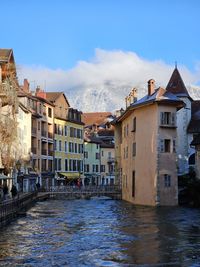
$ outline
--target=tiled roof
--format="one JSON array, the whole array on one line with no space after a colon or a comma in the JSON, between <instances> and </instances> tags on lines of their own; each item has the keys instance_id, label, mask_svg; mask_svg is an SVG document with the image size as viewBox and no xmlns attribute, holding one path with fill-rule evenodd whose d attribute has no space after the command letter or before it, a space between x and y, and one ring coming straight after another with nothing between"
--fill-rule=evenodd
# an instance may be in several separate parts
<instances>
[{"instance_id":1,"label":"tiled roof","mask_svg":"<svg viewBox=\"0 0 200 267\"><path fill-rule=\"evenodd\" d=\"M84 137L84 140L89 143L93 143L100 144L102 143L101 139L95 136L92 136L88 135Z\"/></svg>"},{"instance_id":2,"label":"tiled roof","mask_svg":"<svg viewBox=\"0 0 200 267\"><path fill-rule=\"evenodd\" d=\"M177 96L181 96L179 97L183 96L190 97L183 81L179 72L177 68L175 68L170 79L166 88L167 91L172 93L176 95Z\"/></svg>"},{"instance_id":3,"label":"tiled roof","mask_svg":"<svg viewBox=\"0 0 200 267\"><path fill-rule=\"evenodd\" d=\"M128 115L131 111L140 107L148 105L152 103L171 104L169 105L174 104L178 106L176 107L182 108L184 104L177 96L171 93L160 87L159 88L155 90L153 94L144 96L144 97L130 105L127 109L121 116L117 118L116 123L121 121L128 116Z\"/></svg>"},{"instance_id":4,"label":"tiled roof","mask_svg":"<svg viewBox=\"0 0 200 267\"><path fill-rule=\"evenodd\" d=\"M9 59L12 52L12 49L0 49L0 61L6 61L6 63Z\"/></svg>"},{"instance_id":5,"label":"tiled roof","mask_svg":"<svg viewBox=\"0 0 200 267\"><path fill-rule=\"evenodd\" d=\"M182 102L177 96L173 94L160 87L159 88L155 90L155 92L151 95L150 96L148 95L145 96L136 102L130 105L132 106L129 107L136 107L140 105L144 105L153 102Z\"/></svg>"},{"instance_id":6,"label":"tiled roof","mask_svg":"<svg viewBox=\"0 0 200 267\"><path fill-rule=\"evenodd\" d=\"M102 142L100 145L100 147L105 148L114 148L114 146L115 148L114 143L110 143Z\"/></svg>"},{"instance_id":7,"label":"tiled roof","mask_svg":"<svg viewBox=\"0 0 200 267\"><path fill-rule=\"evenodd\" d=\"M113 129L111 130L107 130L109 129L101 130L101 128L98 132L98 135L101 136L114 136L114 130Z\"/></svg>"},{"instance_id":8,"label":"tiled roof","mask_svg":"<svg viewBox=\"0 0 200 267\"><path fill-rule=\"evenodd\" d=\"M91 125L95 124L99 125L105 123L112 114L111 112L93 112L89 113L83 113L82 116L82 120L85 124L86 125Z\"/></svg>"},{"instance_id":9,"label":"tiled roof","mask_svg":"<svg viewBox=\"0 0 200 267\"><path fill-rule=\"evenodd\" d=\"M65 98L68 105L69 107L70 105L64 93L62 92L46 92L46 96L47 100L53 103L62 95L64 95Z\"/></svg>"}]
</instances>

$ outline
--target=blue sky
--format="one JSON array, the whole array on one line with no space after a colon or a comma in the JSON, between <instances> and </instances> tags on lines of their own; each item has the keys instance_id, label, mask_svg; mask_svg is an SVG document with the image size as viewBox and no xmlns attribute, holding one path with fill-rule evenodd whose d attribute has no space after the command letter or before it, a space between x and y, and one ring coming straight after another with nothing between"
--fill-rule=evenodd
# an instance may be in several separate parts
<instances>
[{"instance_id":1,"label":"blue sky","mask_svg":"<svg viewBox=\"0 0 200 267\"><path fill-rule=\"evenodd\" d=\"M16 62L19 64L32 65L30 64L46 66L54 69L58 68L69 69L73 67L81 60L90 60L94 55L95 48L107 50L113 50L132 51L136 53L141 57L150 60L160 59L172 65L176 59L178 63L186 65L190 70L194 70L196 63L200 61L200 0L165 0L161 1L151 0L83 0L59 0L55 1L45 0L9 0L5 1L1 0L1 21L6 24L1 29L1 47L14 49Z\"/></svg>"},{"instance_id":2,"label":"blue sky","mask_svg":"<svg viewBox=\"0 0 200 267\"><path fill-rule=\"evenodd\" d=\"M145 88L140 91L145 93L146 81L152 78L156 80L156 86L166 87L177 60L179 70L186 85L200 86L200 0L56 0L0 0L1 14L1 48L13 48L20 84L26 77L30 82L31 90L35 89L35 85L40 85L42 89L50 91L65 91L70 103L84 111L90 111L97 110L102 111L114 109L120 107L123 100L132 87ZM192 92L194 96L199 95L199 88Z\"/></svg>"}]
</instances>

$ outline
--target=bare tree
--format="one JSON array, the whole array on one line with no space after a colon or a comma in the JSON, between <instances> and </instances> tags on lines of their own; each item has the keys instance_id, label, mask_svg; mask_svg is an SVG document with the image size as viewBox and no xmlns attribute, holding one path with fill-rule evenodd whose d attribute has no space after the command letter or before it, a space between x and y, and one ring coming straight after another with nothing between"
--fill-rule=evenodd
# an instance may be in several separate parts
<instances>
[{"instance_id":1,"label":"bare tree","mask_svg":"<svg viewBox=\"0 0 200 267\"><path fill-rule=\"evenodd\" d=\"M0 84L0 150L1 162L4 168L4 172L6 175L10 172L10 168L13 167L15 159L13 152L13 148L15 143L16 143L17 137L17 120L16 115L18 108L18 104L17 91L19 90L19 86L16 78L11 75L10 75L1 83Z\"/></svg>"}]
</instances>

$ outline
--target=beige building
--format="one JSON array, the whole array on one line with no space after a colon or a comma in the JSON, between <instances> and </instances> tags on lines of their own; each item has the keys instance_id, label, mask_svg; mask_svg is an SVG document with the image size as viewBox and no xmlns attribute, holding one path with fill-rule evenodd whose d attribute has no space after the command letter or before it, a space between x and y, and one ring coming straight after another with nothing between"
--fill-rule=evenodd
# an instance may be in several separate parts
<instances>
[{"instance_id":1,"label":"beige building","mask_svg":"<svg viewBox=\"0 0 200 267\"><path fill-rule=\"evenodd\" d=\"M154 80L148 81L148 94L138 101L131 103L123 114L116 119L115 135L116 153L116 173L122 185L122 198L135 204L149 205L153 206L168 205L177 205L178 201L177 169L176 158L176 144L177 140L176 123L176 113L178 109L182 108L183 104L177 97L162 88L154 89ZM137 99L133 97L134 101Z\"/></svg>"},{"instance_id":2,"label":"beige building","mask_svg":"<svg viewBox=\"0 0 200 267\"><path fill-rule=\"evenodd\" d=\"M18 94L19 101L28 109L31 111L31 141L30 162L29 179L31 179L31 175L34 182L39 181L42 186L48 186L52 184L54 179L53 159L54 153L53 145L54 141L53 131L54 129L54 105L46 99L46 93L37 87L34 94L30 93L29 84L27 80L24 80L24 84L21 91Z\"/></svg>"}]
</instances>

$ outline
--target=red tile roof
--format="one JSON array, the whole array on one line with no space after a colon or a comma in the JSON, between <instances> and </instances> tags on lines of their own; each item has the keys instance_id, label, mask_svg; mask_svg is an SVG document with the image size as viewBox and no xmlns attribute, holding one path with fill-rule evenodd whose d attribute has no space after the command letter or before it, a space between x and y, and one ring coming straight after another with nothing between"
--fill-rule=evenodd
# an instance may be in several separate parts
<instances>
[{"instance_id":1,"label":"red tile roof","mask_svg":"<svg viewBox=\"0 0 200 267\"><path fill-rule=\"evenodd\" d=\"M83 113L82 116L82 120L85 124L86 125L91 125L95 124L99 125L105 123L106 123L108 117L112 115L112 113L110 112L92 112L90 113Z\"/></svg>"},{"instance_id":2,"label":"red tile roof","mask_svg":"<svg viewBox=\"0 0 200 267\"><path fill-rule=\"evenodd\" d=\"M12 49L0 49L0 61L4 61L8 62L10 57L12 53Z\"/></svg>"},{"instance_id":3,"label":"red tile roof","mask_svg":"<svg viewBox=\"0 0 200 267\"><path fill-rule=\"evenodd\" d=\"M63 92L46 92L46 96L47 100L53 103L58 99L56 98L58 98L62 95L64 95L65 98L68 105L69 107L70 105L65 95Z\"/></svg>"}]
</instances>

